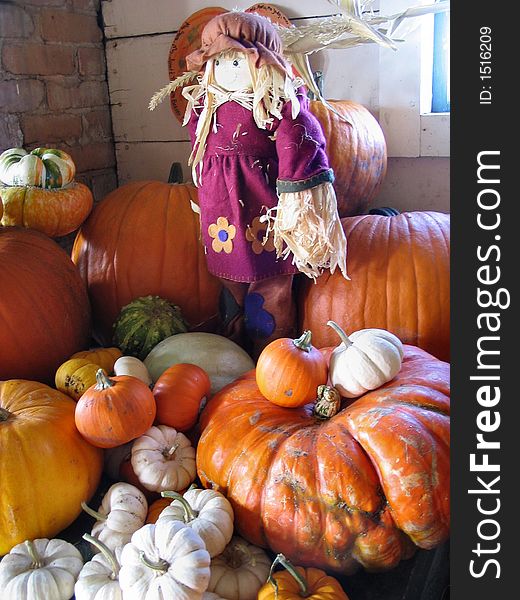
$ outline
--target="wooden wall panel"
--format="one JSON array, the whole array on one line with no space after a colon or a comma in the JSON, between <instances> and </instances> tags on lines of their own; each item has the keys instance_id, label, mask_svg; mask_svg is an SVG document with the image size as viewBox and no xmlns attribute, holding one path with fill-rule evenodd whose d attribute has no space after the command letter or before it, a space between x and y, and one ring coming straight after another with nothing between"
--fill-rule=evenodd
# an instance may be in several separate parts
<instances>
[{"instance_id":1,"label":"wooden wall panel","mask_svg":"<svg viewBox=\"0 0 520 600\"><path fill-rule=\"evenodd\" d=\"M146 35L176 31L185 19L196 11L209 7L221 6L229 11L233 8L246 9L255 4L254 0L180 0L111 0L102 2L103 17L105 25L105 35L109 38L114 38ZM272 3L290 19L306 17L312 15L327 15L333 12L333 6L326 0L284 0Z\"/></svg>"}]
</instances>

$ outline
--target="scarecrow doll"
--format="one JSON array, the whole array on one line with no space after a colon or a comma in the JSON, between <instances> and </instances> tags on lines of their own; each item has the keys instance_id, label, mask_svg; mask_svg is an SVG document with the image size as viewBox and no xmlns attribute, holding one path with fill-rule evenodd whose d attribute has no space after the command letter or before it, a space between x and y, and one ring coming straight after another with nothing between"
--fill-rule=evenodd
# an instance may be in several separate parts
<instances>
[{"instance_id":1,"label":"scarecrow doll","mask_svg":"<svg viewBox=\"0 0 520 600\"><path fill-rule=\"evenodd\" d=\"M334 177L325 152L325 139L320 124L310 111L302 80L294 75L291 67L283 56L281 39L271 21L257 14L233 11L216 16L206 24L201 37L201 47L186 57L188 70L199 72L198 84L184 87L183 95L188 101L183 124L189 129L193 149L189 160L194 182L198 189L202 241L205 247L208 270L219 278L235 300L238 309L225 334L240 342L244 327L254 356L273 339L293 336L295 332L295 308L291 292L294 273L302 272L314 279L324 270L339 268L346 278L346 240L340 223L332 184Z\"/></svg>"}]
</instances>

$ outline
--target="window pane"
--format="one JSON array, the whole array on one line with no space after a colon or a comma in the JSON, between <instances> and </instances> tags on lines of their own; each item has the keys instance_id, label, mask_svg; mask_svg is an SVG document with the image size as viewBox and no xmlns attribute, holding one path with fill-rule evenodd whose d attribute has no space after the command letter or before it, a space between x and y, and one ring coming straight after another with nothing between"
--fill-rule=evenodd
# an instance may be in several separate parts
<instances>
[{"instance_id":1,"label":"window pane","mask_svg":"<svg viewBox=\"0 0 520 600\"><path fill-rule=\"evenodd\" d=\"M449 83L450 75L450 11L438 13L434 17L434 43L432 99L432 112L450 112L450 87Z\"/></svg>"}]
</instances>

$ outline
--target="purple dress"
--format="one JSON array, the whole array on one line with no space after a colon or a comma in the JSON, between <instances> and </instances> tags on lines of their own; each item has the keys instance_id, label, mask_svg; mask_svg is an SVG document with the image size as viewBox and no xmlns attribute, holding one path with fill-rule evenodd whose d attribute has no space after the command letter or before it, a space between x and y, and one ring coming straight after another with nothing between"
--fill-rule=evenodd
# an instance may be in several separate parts
<instances>
[{"instance_id":1,"label":"purple dress","mask_svg":"<svg viewBox=\"0 0 520 600\"><path fill-rule=\"evenodd\" d=\"M272 239L264 239L267 225L259 219L268 209L276 206L278 202L277 192L289 192L312 188L333 178L325 152L325 140L319 121L308 111L308 99L299 91L300 112L294 121L291 115L291 103L287 102L282 109L282 120L275 119L269 131L257 127L251 111L234 101L227 101L216 109L217 131L208 134L201 179L198 192L201 214L202 238L206 253L208 270L218 277L239 282L252 282L283 274L293 274L298 271L289 259L277 259ZM198 115L194 111L188 124L193 145Z\"/></svg>"}]
</instances>

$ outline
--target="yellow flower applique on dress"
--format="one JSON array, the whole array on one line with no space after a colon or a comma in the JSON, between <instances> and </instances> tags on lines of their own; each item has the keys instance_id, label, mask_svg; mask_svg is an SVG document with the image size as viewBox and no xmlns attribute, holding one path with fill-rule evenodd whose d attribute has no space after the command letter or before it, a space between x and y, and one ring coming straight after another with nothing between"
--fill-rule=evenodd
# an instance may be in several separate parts
<instances>
[{"instance_id":1,"label":"yellow flower applique on dress","mask_svg":"<svg viewBox=\"0 0 520 600\"><path fill-rule=\"evenodd\" d=\"M218 217L217 222L209 225L208 230L209 235L213 238L212 245L214 252L219 253L223 251L227 254L231 253L233 249L233 244L232 240L236 237L236 227L228 222L228 219L224 217Z\"/></svg>"}]
</instances>

